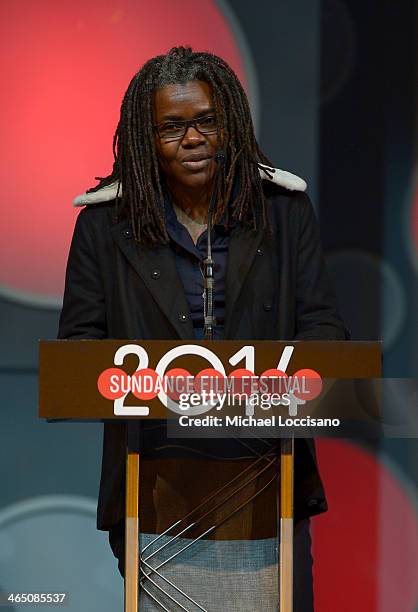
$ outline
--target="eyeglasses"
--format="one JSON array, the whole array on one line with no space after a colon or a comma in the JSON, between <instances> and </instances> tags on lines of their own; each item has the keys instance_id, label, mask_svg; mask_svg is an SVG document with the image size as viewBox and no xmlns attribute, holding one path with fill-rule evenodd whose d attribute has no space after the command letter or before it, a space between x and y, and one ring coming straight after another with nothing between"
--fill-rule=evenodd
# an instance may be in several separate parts
<instances>
[{"instance_id":1,"label":"eyeglasses","mask_svg":"<svg viewBox=\"0 0 418 612\"><path fill-rule=\"evenodd\" d=\"M182 139L185 135L188 129L193 126L198 132L204 135L215 133L217 130L217 125L216 118L213 114L209 116L201 117L191 120L177 120L154 125L153 128L162 140L167 141Z\"/></svg>"}]
</instances>

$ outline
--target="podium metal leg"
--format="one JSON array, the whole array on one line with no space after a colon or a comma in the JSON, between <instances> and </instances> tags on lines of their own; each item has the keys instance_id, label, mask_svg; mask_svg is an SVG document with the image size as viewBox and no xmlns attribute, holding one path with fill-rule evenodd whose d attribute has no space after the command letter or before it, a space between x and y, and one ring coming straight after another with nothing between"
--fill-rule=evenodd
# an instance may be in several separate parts
<instances>
[{"instance_id":1,"label":"podium metal leg","mask_svg":"<svg viewBox=\"0 0 418 612\"><path fill-rule=\"evenodd\" d=\"M281 439L281 465L280 494L280 561L279 565L280 577L280 612L293 612L293 544L294 522L294 439Z\"/></svg>"},{"instance_id":2,"label":"podium metal leg","mask_svg":"<svg viewBox=\"0 0 418 612\"><path fill-rule=\"evenodd\" d=\"M140 459L138 446L135 442L135 427L128 423L127 426L127 446L126 469L126 504L125 527L125 569L124 592L124 608L125 612L138 612L139 590L138 573L139 551L139 463Z\"/></svg>"}]
</instances>

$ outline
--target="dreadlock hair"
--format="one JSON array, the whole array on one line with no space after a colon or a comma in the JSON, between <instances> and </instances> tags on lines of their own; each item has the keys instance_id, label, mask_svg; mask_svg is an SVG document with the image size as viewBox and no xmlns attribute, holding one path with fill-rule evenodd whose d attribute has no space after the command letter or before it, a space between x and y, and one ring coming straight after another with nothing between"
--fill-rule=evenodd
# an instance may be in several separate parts
<instances>
[{"instance_id":1,"label":"dreadlock hair","mask_svg":"<svg viewBox=\"0 0 418 612\"><path fill-rule=\"evenodd\" d=\"M198 80L207 82L211 88L217 120L218 141L222 133L222 147L226 154L226 161L219 182L218 195L214 215L215 222L219 220L231 199L231 214L236 219L255 228L257 224L257 211L261 211L263 225L266 225L265 201L257 163L261 162L271 166L269 161L259 148L255 136L247 97L235 73L223 59L210 53L192 51L191 47L174 47L165 55L160 55L148 60L131 81L122 101L119 121L113 140L114 165L112 173L105 178L97 177L99 184L88 191L94 191L118 181L122 188L122 198L117 194L117 215L130 217L135 240L153 245L167 242L163 202L164 177L160 169L154 140L153 121L154 91L171 84L184 84L189 81Z\"/></svg>"}]
</instances>

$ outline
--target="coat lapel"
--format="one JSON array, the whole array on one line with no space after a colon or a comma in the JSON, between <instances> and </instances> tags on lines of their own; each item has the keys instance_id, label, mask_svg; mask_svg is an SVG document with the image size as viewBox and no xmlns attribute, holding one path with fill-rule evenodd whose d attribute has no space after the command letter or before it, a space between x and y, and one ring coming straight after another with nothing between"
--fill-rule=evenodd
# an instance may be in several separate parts
<instances>
[{"instance_id":1,"label":"coat lapel","mask_svg":"<svg viewBox=\"0 0 418 612\"><path fill-rule=\"evenodd\" d=\"M111 231L114 240L122 251L129 262L141 278L161 310L175 329L179 337L185 339L193 339L193 328L188 305L182 283L178 273L175 261L175 255L168 245L164 245L154 248L141 248L134 239L128 221L123 221L112 227ZM186 320L183 319L186 314Z\"/></svg>"},{"instance_id":2,"label":"coat lapel","mask_svg":"<svg viewBox=\"0 0 418 612\"><path fill-rule=\"evenodd\" d=\"M129 262L141 278L158 305L175 329L180 339L193 339L193 327L184 288L178 273L175 261L175 254L167 244L154 248L142 248L135 242L128 221L123 221L112 227L111 231L114 240L122 251ZM226 278L226 305L224 337L227 338L232 324L235 306L245 280L252 265L263 236L263 230L254 230L238 225L232 229L229 245ZM187 321L180 320L182 313L187 315Z\"/></svg>"},{"instance_id":3,"label":"coat lapel","mask_svg":"<svg viewBox=\"0 0 418 612\"><path fill-rule=\"evenodd\" d=\"M226 278L226 302L225 325L224 337L228 338L233 318L236 303L247 275L252 265L264 233L262 230L254 230L238 225L232 230L229 245Z\"/></svg>"}]
</instances>

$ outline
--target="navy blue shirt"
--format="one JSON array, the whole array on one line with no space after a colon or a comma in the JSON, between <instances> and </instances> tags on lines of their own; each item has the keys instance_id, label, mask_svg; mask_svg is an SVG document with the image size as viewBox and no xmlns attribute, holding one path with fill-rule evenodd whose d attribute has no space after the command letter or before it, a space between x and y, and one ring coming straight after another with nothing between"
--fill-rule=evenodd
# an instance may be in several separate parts
<instances>
[{"instance_id":1,"label":"navy blue shirt","mask_svg":"<svg viewBox=\"0 0 418 612\"><path fill-rule=\"evenodd\" d=\"M178 221L170 197L165 197L165 214L166 226L175 255L177 269L183 284L193 323L195 340L203 339L204 324L203 313L203 277L200 266L206 256L207 240L207 229L201 234L195 246L190 234L184 225ZM231 229L237 224L227 209L219 223L215 224L212 233L212 254L214 262L214 306L217 323L214 332L214 339L219 339L223 337L225 318L225 296L227 257ZM256 441L248 440L244 446L239 440L232 438L184 438L183 427L174 425L172 420L172 428L169 435L171 447L165 450L173 456L184 457L185 447L190 451L219 459L225 457L230 458L253 457L253 452L248 450L250 443L253 447ZM176 448L177 444L181 449Z\"/></svg>"},{"instance_id":2,"label":"navy blue shirt","mask_svg":"<svg viewBox=\"0 0 418 612\"><path fill-rule=\"evenodd\" d=\"M166 228L171 240L171 245L175 253L177 269L184 287L193 325L195 338L200 340L203 336L204 322L203 308L204 304L203 297L204 286L203 281L203 261L206 257L207 245L207 229L202 233L195 245L189 232L183 224L179 222L170 199L166 197L165 204ZM220 339L223 335L225 316L225 292L227 257L230 231L228 224L228 215L224 215L220 223L214 224L212 235L212 255L214 262L214 312L216 320L216 325L214 331L214 339Z\"/></svg>"}]
</instances>

